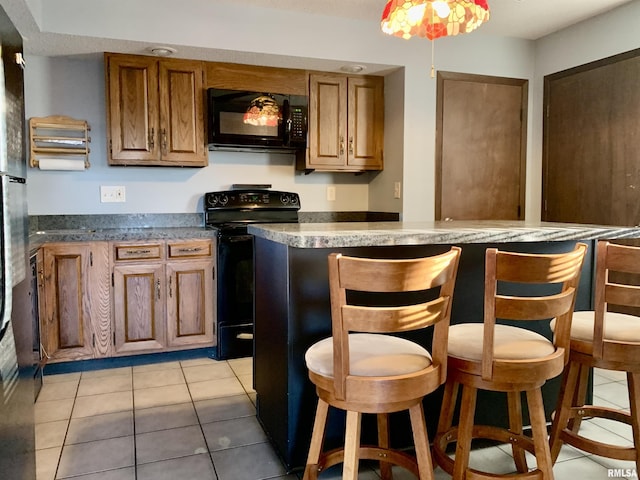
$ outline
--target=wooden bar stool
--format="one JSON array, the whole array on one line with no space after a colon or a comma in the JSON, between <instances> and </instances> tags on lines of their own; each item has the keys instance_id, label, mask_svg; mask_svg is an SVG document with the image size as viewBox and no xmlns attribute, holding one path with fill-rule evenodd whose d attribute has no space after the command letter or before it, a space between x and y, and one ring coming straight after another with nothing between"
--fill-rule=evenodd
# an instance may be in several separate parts
<instances>
[{"instance_id":1,"label":"wooden bar stool","mask_svg":"<svg viewBox=\"0 0 640 480\"><path fill-rule=\"evenodd\" d=\"M356 258L335 254L329 255L329 278L332 324L332 336L313 345L306 351L305 360L319 398L304 480L315 479L320 471L343 462L343 480L357 480L359 459L379 460L383 480L392 479L391 464L398 465L409 470L421 479L433 479L433 471L422 403L423 397L444 383L446 376L446 348L452 298L461 248L453 247L447 253L426 258L393 260ZM390 449L388 414L409 409L416 456ZM324 437L329 406L346 411L346 429L344 448L323 452ZM377 414L378 446L360 446L361 418L363 413ZM422 329L433 326L433 354L414 342L388 333Z\"/></svg>"},{"instance_id":2,"label":"wooden bar stool","mask_svg":"<svg viewBox=\"0 0 640 480\"><path fill-rule=\"evenodd\" d=\"M609 310L625 311L625 307L640 308L640 286L637 278L630 281L627 274L640 275L640 247L622 246L603 241L597 244L595 299L595 312L575 312L571 329L570 358L565 373L550 436L551 453L554 463L564 442L581 450L597 455L620 460L635 461L636 471L640 472L640 319L636 314L617 313ZM630 412L601 406L585 405L589 371L593 367L626 372L627 377ZM580 435L581 420L586 417L604 418L631 425L633 434L633 445L629 446L607 444Z\"/></svg>"},{"instance_id":3,"label":"wooden bar stool","mask_svg":"<svg viewBox=\"0 0 640 480\"><path fill-rule=\"evenodd\" d=\"M572 252L560 254L527 254L504 252L493 248L486 250L485 277L484 322L452 325L449 332L448 372L438 429L433 446L434 460L456 480L501 478L498 474L481 472L470 467L469 462L472 438L480 438L511 444L517 473L508 474L509 478L553 480L552 467L541 388L547 380L561 374L568 359L569 330L582 263L587 246L578 243ZM509 430L489 425L474 425L477 389L507 393ZM533 320L550 320L556 318L559 326L553 342L531 330L513 325ZM523 435L521 392L526 393L532 437ZM462 390L458 426L452 426L459 386ZM537 468L529 473L525 457L525 450L536 456ZM447 453L448 444L455 442L455 462ZM500 293L506 288L510 291L525 291L525 295ZM498 323L496 319L509 320L510 324Z\"/></svg>"}]
</instances>

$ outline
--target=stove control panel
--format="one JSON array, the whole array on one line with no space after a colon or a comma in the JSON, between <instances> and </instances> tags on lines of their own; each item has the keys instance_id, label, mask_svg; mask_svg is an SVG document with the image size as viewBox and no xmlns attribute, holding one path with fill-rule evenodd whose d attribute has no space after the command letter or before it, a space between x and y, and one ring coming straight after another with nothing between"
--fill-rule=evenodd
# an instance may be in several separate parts
<instances>
[{"instance_id":1,"label":"stove control panel","mask_svg":"<svg viewBox=\"0 0 640 480\"><path fill-rule=\"evenodd\" d=\"M205 194L204 203L205 210L238 209L284 209L299 210L300 206L300 201L297 193L266 190L226 190L228 191L210 192Z\"/></svg>"}]
</instances>

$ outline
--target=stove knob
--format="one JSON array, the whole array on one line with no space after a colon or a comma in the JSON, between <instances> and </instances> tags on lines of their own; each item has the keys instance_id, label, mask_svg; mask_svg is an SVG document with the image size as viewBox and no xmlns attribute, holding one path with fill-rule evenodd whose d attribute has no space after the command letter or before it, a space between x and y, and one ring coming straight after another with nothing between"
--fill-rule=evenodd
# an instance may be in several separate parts
<instances>
[{"instance_id":1,"label":"stove knob","mask_svg":"<svg viewBox=\"0 0 640 480\"><path fill-rule=\"evenodd\" d=\"M290 199L289 195L283 194L280 196L280 200L283 205L287 205L289 203Z\"/></svg>"},{"instance_id":2,"label":"stove knob","mask_svg":"<svg viewBox=\"0 0 640 480\"><path fill-rule=\"evenodd\" d=\"M220 196L218 200L221 206L225 206L228 203L229 199L227 195L225 194L224 194Z\"/></svg>"},{"instance_id":3,"label":"stove knob","mask_svg":"<svg viewBox=\"0 0 640 480\"><path fill-rule=\"evenodd\" d=\"M292 194L294 195L291 195L290 203L293 205L298 205L299 203L299 198L297 194Z\"/></svg>"},{"instance_id":4,"label":"stove knob","mask_svg":"<svg viewBox=\"0 0 640 480\"><path fill-rule=\"evenodd\" d=\"M207 205L211 207L213 207L216 205L217 201L217 196L213 195L208 195L206 199Z\"/></svg>"}]
</instances>

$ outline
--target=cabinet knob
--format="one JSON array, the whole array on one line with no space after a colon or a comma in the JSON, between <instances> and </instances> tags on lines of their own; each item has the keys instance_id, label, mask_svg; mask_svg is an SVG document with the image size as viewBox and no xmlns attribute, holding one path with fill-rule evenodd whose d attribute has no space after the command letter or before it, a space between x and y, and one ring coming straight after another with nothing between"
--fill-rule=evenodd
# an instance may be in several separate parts
<instances>
[{"instance_id":1,"label":"cabinet knob","mask_svg":"<svg viewBox=\"0 0 640 480\"><path fill-rule=\"evenodd\" d=\"M350 137L349 138L348 147L348 151L349 155L353 155L354 153L354 147L353 136L352 136Z\"/></svg>"},{"instance_id":2,"label":"cabinet knob","mask_svg":"<svg viewBox=\"0 0 640 480\"><path fill-rule=\"evenodd\" d=\"M148 145L149 145L148 149L151 151L154 149L155 145L155 141L154 136L155 138L155 132L153 127L152 127L149 133L148 140Z\"/></svg>"},{"instance_id":3,"label":"cabinet knob","mask_svg":"<svg viewBox=\"0 0 640 480\"><path fill-rule=\"evenodd\" d=\"M339 143L339 155L342 156L344 155L344 137L342 136L340 136Z\"/></svg>"}]
</instances>

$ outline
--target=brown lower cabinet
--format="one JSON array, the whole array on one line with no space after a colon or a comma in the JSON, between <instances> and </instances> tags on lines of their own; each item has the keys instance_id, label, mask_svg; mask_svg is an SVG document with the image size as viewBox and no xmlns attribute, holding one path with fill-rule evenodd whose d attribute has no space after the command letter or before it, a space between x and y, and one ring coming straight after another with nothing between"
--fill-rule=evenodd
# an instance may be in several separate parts
<instances>
[{"instance_id":1,"label":"brown lower cabinet","mask_svg":"<svg viewBox=\"0 0 640 480\"><path fill-rule=\"evenodd\" d=\"M181 240L138 242L70 242L46 244L39 252L41 274L39 278L44 296L43 309L40 317L42 346L49 362L56 362L204 347L215 345L214 322L215 302L213 241L208 239L187 239Z\"/></svg>"},{"instance_id":2,"label":"brown lower cabinet","mask_svg":"<svg viewBox=\"0 0 640 480\"><path fill-rule=\"evenodd\" d=\"M46 244L40 251L41 263L39 267L43 296L40 314L42 350L48 362L55 362L104 357L111 355L111 342L110 335L111 325L109 259L109 244L105 242L66 242Z\"/></svg>"},{"instance_id":3,"label":"brown lower cabinet","mask_svg":"<svg viewBox=\"0 0 640 480\"><path fill-rule=\"evenodd\" d=\"M214 290L213 285L214 265L212 240L196 240L174 240L165 242L115 243L113 247L114 257L113 282L114 330L114 355L210 346L214 345Z\"/></svg>"}]
</instances>

